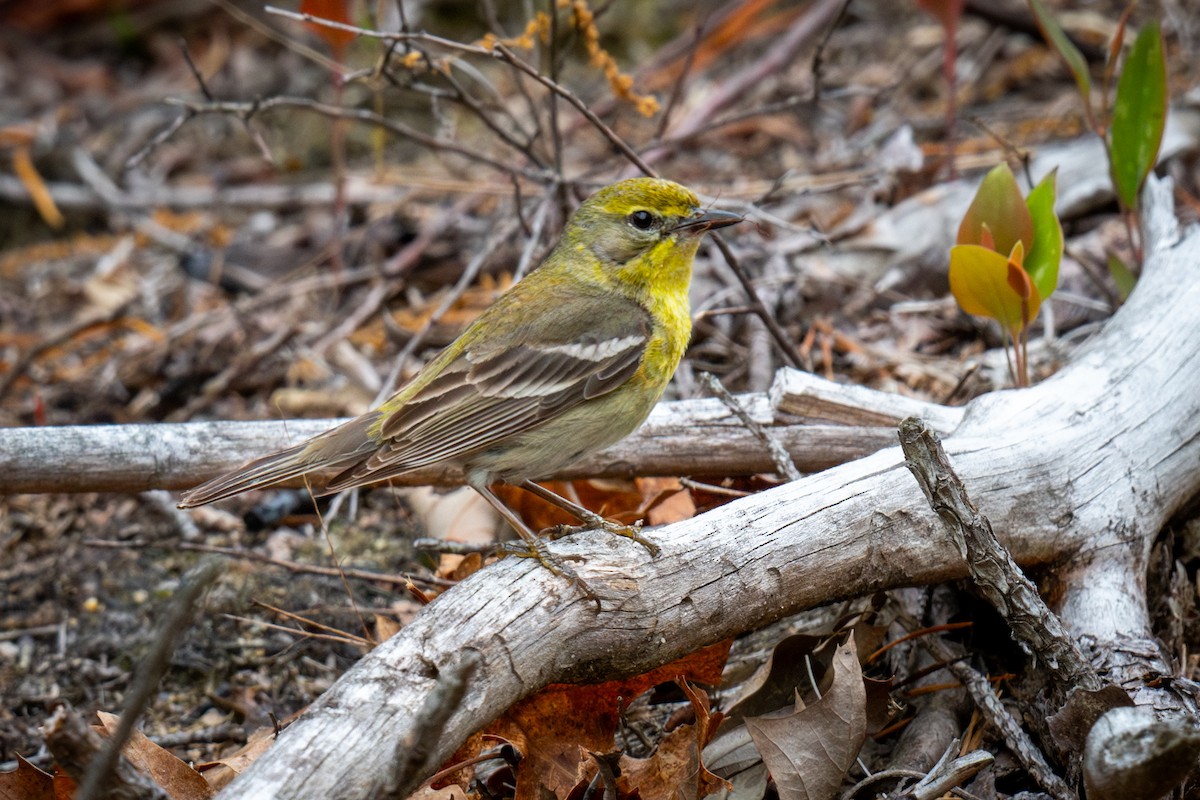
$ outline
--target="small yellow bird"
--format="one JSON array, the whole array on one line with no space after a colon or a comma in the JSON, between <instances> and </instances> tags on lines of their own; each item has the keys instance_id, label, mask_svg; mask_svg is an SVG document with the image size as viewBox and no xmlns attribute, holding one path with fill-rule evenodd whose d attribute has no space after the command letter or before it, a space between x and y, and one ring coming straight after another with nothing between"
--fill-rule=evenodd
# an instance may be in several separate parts
<instances>
[{"instance_id":1,"label":"small yellow bird","mask_svg":"<svg viewBox=\"0 0 1200 800\"><path fill-rule=\"evenodd\" d=\"M399 391L375 409L307 441L256 460L184 493L179 506L185 509L312 474L336 472L318 491L327 493L379 482L419 467L440 464L460 466L467 482L509 521L525 541L527 552L551 569L575 577L488 487L499 481L518 485L570 511L584 522L635 538L654 552L658 550L632 528L617 525L531 482L549 476L586 454L615 443L639 427L661 396L689 344L691 326L688 293L694 256L704 232L743 221L740 215L700 207L696 195L678 183L652 178L633 178L605 187L586 200L570 219L557 246L539 268L517 283Z\"/></svg>"}]
</instances>

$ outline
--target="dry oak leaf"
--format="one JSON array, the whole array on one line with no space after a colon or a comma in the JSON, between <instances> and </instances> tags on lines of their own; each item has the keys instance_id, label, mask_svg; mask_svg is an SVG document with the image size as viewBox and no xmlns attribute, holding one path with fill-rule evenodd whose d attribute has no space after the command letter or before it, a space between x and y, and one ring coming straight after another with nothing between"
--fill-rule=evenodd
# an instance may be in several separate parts
<instances>
[{"instance_id":1,"label":"dry oak leaf","mask_svg":"<svg viewBox=\"0 0 1200 800\"><path fill-rule=\"evenodd\" d=\"M19 755L17 755L17 769L0 773L0 800L57 800L71 796L57 793L55 778L27 761Z\"/></svg>"},{"instance_id":2,"label":"dry oak leaf","mask_svg":"<svg viewBox=\"0 0 1200 800\"><path fill-rule=\"evenodd\" d=\"M706 647L664 666L630 678L586 686L553 684L519 702L486 729L485 733L510 741L523 754L517 773L516 800L540 799L547 790L558 797L565 797L582 781L589 780L597 767L589 753L609 753L615 748L614 736L623 707L650 688L682 677L691 682L712 685L719 683L731 639Z\"/></svg>"},{"instance_id":3,"label":"dry oak leaf","mask_svg":"<svg viewBox=\"0 0 1200 800\"><path fill-rule=\"evenodd\" d=\"M832 662L833 680L824 696L806 707L798 695L793 710L746 719L746 725L774 780L781 800L824 800L838 796L843 779L860 750L866 734L866 695L853 635L835 651Z\"/></svg>"},{"instance_id":4,"label":"dry oak leaf","mask_svg":"<svg viewBox=\"0 0 1200 800\"><path fill-rule=\"evenodd\" d=\"M721 714L712 714L707 694L690 686L686 681L678 680L678 684L690 701L695 714L695 722L679 726L663 739L649 758L639 759L623 755L620 760L621 774L616 785L623 795L637 796L644 800L697 800L721 790L733 790L733 785L709 771L703 764L702 751L712 738L721 720Z\"/></svg>"},{"instance_id":5,"label":"dry oak leaf","mask_svg":"<svg viewBox=\"0 0 1200 800\"><path fill-rule=\"evenodd\" d=\"M690 491L684 488L678 478L636 478L635 483L643 498L641 507L648 525L655 526L668 524L692 518L697 510Z\"/></svg>"},{"instance_id":6,"label":"dry oak leaf","mask_svg":"<svg viewBox=\"0 0 1200 800\"><path fill-rule=\"evenodd\" d=\"M215 791L219 791L229 784L235 778L247 769L264 752L275 742L275 731L273 727L262 727L251 733L246 744L234 753L213 761L197 764L196 768Z\"/></svg>"},{"instance_id":7,"label":"dry oak leaf","mask_svg":"<svg viewBox=\"0 0 1200 800\"><path fill-rule=\"evenodd\" d=\"M456 785L453 785L441 788L434 788L427 786L423 786L409 796L408 800L467 800L467 795L462 788Z\"/></svg>"},{"instance_id":8,"label":"dry oak leaf","mask_svg":"<svg viewBox=\"0 0 1200 800\"><path fill-rule=\"evenodd\" d=\"M122 754L135 768L148 776L169 795L172 800L207 800L215 795L214 789L197 771L177 757L153 742L142 733L135 730L122 749ZM116 730L119 720L119 716L106 712L96 712L101 724L98 729L101 734L109 737Z\"/></svg>"}]
</instances>

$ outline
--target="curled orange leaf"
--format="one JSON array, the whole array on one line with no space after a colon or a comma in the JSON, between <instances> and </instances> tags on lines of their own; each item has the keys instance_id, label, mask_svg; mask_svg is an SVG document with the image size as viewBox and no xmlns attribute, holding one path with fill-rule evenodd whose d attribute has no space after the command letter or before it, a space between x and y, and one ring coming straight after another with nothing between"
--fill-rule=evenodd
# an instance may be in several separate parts
<instances>
[{"instance_id":1,"label":"curled orange leaf","mask_svg":"<svg viewBox=\"0 0 1200 800\"><path fill-rule=\"evenodd\" d=\"M1016 337L1037 314L1041 300L1036 288L1020 264L1023 257L1023 249L1014 248L1013 257L1007 257L980 245L969 244L952 247L949 276L952 293L965 312L975 315L989 317L996 320Z\"/></svg>"}]
</instances>

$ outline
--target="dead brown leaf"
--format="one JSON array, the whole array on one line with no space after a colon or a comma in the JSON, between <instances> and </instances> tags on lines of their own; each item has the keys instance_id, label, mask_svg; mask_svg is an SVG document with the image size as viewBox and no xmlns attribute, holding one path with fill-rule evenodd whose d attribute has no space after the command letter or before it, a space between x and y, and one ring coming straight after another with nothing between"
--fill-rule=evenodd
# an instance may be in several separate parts
<instances>
[{"instance_id":1,"label":"dead brown leaf","mask_svg":"<svg viewBox=\"0 0 1200 800\"><path fill-rule=\"evenodd\" d=\"M264 752L275 742L274 728L264 727L256 730L249 736L247 744L234 753L224 758L195 765L197 772L202 775L214 791L219 791L244 771Z\"/></svg>"},{"instance_id":2,"label":"dead brown leaf","mask_svg":"<svg viewBox=\"0 0 1200 800\"><path fill-rule=\"evenodd\" d=\"M695 714L695 722L679 726L664 738L649 758L639 759L623 756L620 761L621 774L616 785L622 793L648 800L697 800L722 789L729 790L733 785L714 774L703 765L702 751L711 739L721 719L721 714L712 715L707 694L680 680L678 684L690 701Z\"/></svg>"},{"instance_id":3,"label":"dead brown leaf","mask_svg":"<svg viewBox=\"0 0 1200 800\"><path fill-rule=\"evenodd\" d=\"M147 775L165 791L174 800L207 800L215 795L213 788L196 770L152 741L135 729L122 749L122 753L136 769ZM119 720L119 716L106 712L96 712L101 724L99 731L108 737L115 731Z\"/></svg>"},{"instance_id":4,"label":"dead brown leaf","mask_svg":"<svg viewBox=\"0 0 1200 800\"><path fill-rule=\"evenodd\" d=\"M797 695L795 709L780 713L746 719L746 725L776 784L781 800L824 800L838 795L843 779L858 753L866 735L866 696L856 649L852 634L845 643L837 648L832 661L833 681L825 695L806 707Z\"/></svg>"},{"instance_id":5,"label":"dead brown leaf","mask_svg":"<svg viewBox=\"0 0 1200 800\"><path fill-rule=\"evenodd\" d=\"M17 755L17 769L6 772L0 772L0 800L56 800L54 777Z\"/></svg>"},{"instance_id":6,"label":"dead brown leaf","mask_svg":"<svg viewBox=\"0 0 1200 800\"><path fill-rule=\"evenodd\" d=\"M586 480L570 482L552 481L538 482L544 487L601 515L619 522L631 523L641 517L642 495L632 482L616 480ZM576 525L579 521L565 511L517 487L501 486L494 487L497 495L536 531L558 525Z\"/></svg>"},{"instance_id":7,"label":"dead brown leaf","mask_svg":"<svg viewBox=\"0 0 1200 800\"><path fill-rule=\"evenodd\" d=\"M375 639L377 643L381 643L387 640L401 630L402 626L398 621L389 616L381 614L374 614Z\"/></svg>"},{"instance_id":8,"label":"dead brown leaf","mask_svg":"<svg viewBox=\"0 0 1200 800\"><path fill-rule=\"evenodd\" d=\"M696 506L689 490L685 489L677 478L638 478L635 482L643 498L641 506L647 523L652 526L662 525L689 519L696 515Z\"/></svg>"},{"instance_id":9,"label":"dead brown leaf","mask_svg":"<svg viewBox=\"0 0 1200 800\"><path fill-rule=\"evenodd\" d=\"M456 785L452 785L437 789L427 786L423 786L411 795L407 800L466 800L467 796L463 789Z\"/></svg>"},{"instance_id":10,"label":"dead brown leaf","mask_svg":"<svg viewBox=\"0 0 1200 800\"><path fill-rule=\"evenodd\" d=\"M744 717L765 715L792 703L797 686L805 685L809 680L806 660L812 657L814 652L825 639L813 635L797 634L785 638L776 644L768 661L757 669L754 675L745 681L735 695L727 696L727 719L740 719Z\"/></svg>"},{"instance_id":11,"label":"dead brown leaf","mask_svg":"<svg viewBox=\"0 0 1200 800\"><path fill-rule=\"evenodd\" d=\"M1070 692L1064 705L1046 721L1054 744L1062 753L1083 751L1089 733L1098 719L1113 708L1134 706L1134 702L1125 690L1112 684L1107 684L1096 690L1075 689Z\"/></svg>"},{"instance_id":12,"label":"dead brown leaf","mask_svg":"<svg viewBox=\"0 0 1200 800\"><path fill-rule=\"evenodd\" d=\"M477 553L471 553L465 556L453 556L449 554L444 554L438 572L439 577L443 577L452 580L461 581L478 571L483 565L483 560L481 555Z\"/></svg>"},{"instance_id":13,"label":"dead brown leaf","mask_svg":"<svg viewBox=\"0 0 1200 800\"><path fill-rule=\"evenodd\" d=\"M646 690L663 683L681 678L697 683L716 684L719 680L731 641L724 641L701 649L672 663L630 678L587 686L553 684L517 704L487 729L487 733L512 742L523 755L517 774L516 800L540 797L544 790L564 798L579 782L590 779L596 768L589 753L610 753L615 747L614 734L620 719L621 709Z\"/></svg>"},{"instance_id":14,"label":"dead brown leaf","mask_svg":"<svg viewBox=\"0 0 1200 800\"><path fill-rule=\"evenodd\" d=\"M868 725L869 730L878 732L895 722L903 708L892 700L892 691L895 687L893 679L877 679L864 677L864 684Z\"/></svg>"},{"instance_id":15,"label":"dead brown leaf","mask_svg":"<svg viewBox=\"0 0 1200 800\"><path fill-rule=\"evenodd\" d=\"M462 487L450 491L438 490L431 487L417 487L403 490L403 496L429 536L471 544L488 544L494 542L497 526L497 515L490 505L480 494L469 487Z\"/></svg>"}]
</instances>

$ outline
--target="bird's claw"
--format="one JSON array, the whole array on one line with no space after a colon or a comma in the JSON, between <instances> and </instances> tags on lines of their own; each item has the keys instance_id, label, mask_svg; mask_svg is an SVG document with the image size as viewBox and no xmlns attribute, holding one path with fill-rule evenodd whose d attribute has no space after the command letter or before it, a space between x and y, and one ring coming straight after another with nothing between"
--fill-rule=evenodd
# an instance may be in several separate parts
<instances>
[{"instance_id":1,"label":"bird's claw","mask_svg":"<svg viewBox=\"0 0 1200 800\"><path fill-rule=\"evenodd\" d=\"M640 534L644 523L640 520L628 525L612 521L598 515L593 516L584 520L585 524L576 526L566 525L558 525L548 529L543 534L554 541L580 532L591 530L600 530L630 539L636 542L646 549L652 556L657 556L661 548Z\"/></svg>"},{"instance_id":2,"label":"bird's claw","mask_svg":"<svg viewBox=\"0 0 1200 800\"><path fill-rule=\"evenodd\" d=\"M540 539L523 539L500 543L496 550L503 555L510 555L520 558L529 558L535 560L552 573L564 578L574 585L590 600L595 603L597 610L601 609L600 598L591 588L565 560L551 551Z\"/></svg>"}]
</instances>

